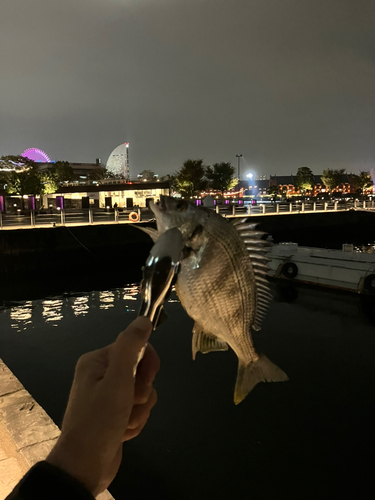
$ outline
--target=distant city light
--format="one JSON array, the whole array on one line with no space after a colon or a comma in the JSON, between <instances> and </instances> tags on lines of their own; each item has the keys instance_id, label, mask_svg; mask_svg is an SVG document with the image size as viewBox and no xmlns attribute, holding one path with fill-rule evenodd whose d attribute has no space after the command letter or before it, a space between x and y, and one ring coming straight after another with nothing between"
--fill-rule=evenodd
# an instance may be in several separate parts
<instances>
[{"instance_id":1,"label":"distant city light","mask_svg":"<svg viewBox=\"0 0 375 500\"><path fill-rule=\"evenodd\" d=\"M248 173L246 176L247 178L252 179L253 177L253 173Z\"/></svg>"}]
</instances>

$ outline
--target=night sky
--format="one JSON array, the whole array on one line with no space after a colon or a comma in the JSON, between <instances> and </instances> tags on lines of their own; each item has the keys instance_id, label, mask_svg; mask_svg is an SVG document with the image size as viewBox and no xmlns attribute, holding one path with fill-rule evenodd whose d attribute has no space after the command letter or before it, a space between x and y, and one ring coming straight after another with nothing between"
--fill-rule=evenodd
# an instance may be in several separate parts
<instances>
[{"instance_id":1,"label":"night sky","mask_svg":"<svg viewBox=\"0 0 375 500\"><path fill-rule=\"evenodd\" d=\"M1 0L0 9L0 155L17 154L30 147L42 148L53 160L93 163L98 156L104 163L113 149L122 142L129 142L131 177L147 168L162 175L173 172L188 158L203 158L205 162L230 161L236 166L236 154L243 154L242 172L252 171L258 174L289 174L306 165L318 174L325 168L345 168L349 171L369 170L375 166L375 0L5 0Z\"/></svg>"}]
</instances>

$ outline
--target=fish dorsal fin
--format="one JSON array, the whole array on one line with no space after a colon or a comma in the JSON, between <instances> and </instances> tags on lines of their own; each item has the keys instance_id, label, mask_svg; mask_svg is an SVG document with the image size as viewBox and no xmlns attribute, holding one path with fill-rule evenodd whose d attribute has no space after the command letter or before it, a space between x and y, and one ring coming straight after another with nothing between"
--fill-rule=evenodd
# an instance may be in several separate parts
<instances>
[{"instance_id":1,"label":"fish dorsal fin","mask_svg":"<svg viewBox=\"0 0 375 500\"><path fill-rule=\"evenodd\" d=\"M261 329L260 325L272 298L267 277L269 271L268 266L269 261L267 254L269 243L261 238L267 233L256 230L257 224L246 223L246 219L234 225L247 249L249 257L253 268L255 278L256 290L256 308L254 320L252 328L257 331Z\"/></svg>"}]
</instances>

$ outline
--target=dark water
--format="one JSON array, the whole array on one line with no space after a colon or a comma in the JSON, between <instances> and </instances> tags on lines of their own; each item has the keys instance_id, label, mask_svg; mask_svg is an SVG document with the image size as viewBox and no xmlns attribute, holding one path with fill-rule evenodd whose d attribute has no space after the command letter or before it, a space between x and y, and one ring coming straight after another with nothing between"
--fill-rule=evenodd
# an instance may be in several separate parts
<instances>
[{"instance_id":1,"label":"dark water","mask_svg":"<svg viewBox=\"0 0 375 500\"><path fill-rule=\"evenodd\" d=\"M170 319L152 335L152 342L161 359L161 370L156 381L159 400L142 435L125 445L124 459L118 475L110 489L116 500L156 498L191 499L309 499L324 498L341 499L374 498L375 400L375 328L373 303L362 304L356 296L303 288L283 290L273 285L274 300L260 332L254 336L255 345L290 376L290 382L258 385L239 407L232 404L237 362L232 352L199 355L194 363L191 359L191 332L193 324L173 294L166 308ZM60 425L76 361L81 354L108 344L134 318L139 307L139 299L136 285L125 288L56 297L3 305L1 312L0 356L55 421Z\"/></svg>"}]
</instances>

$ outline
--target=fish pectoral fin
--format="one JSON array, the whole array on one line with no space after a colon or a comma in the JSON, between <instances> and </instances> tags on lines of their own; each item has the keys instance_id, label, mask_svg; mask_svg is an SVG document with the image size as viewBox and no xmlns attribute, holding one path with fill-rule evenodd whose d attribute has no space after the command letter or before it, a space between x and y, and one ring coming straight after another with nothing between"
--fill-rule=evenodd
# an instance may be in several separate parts
<instances>
[{"instance_id":1,"label":"fish pectoral fin","mask_svg":"<svg viewBox=\"0 0 375 500\"><path fill-rule=\"evenodd\" d=\"M196 322L193 329L192 346L192 352L193 360L195 360L196 354L199 351L203 353L203 354L214 351L225 351L229 349L227 343L218 340L214 335L210 334L206 334Z\"/></svg>"},{"instance_id":2,"label":"fish pectoral fin","mask_svg":"<svg viewBox=\"0 0 375 500\"><path fill-rule=\"evenodd\" d=\"M156 242L160 235L158 231L156 229L148 227L140 227L139 225L135 225L135 227L136 227L142 231L150 236L154 243Z\"/></svg>"},{"instance_id":3,"label":"fish pectoral fin","mask_svg":"<svg viewBox=\"0 0 375 500\"><path fill-rule=\"evenodd\" d=\"M288 376L278 367L274 364L264 355L260 355L259 359L246 365L243 361L239 360L238 370L234 396L234 402L236 405L243 401L248 394L255 386L258 382L280 382L288 380Z\"/></svg>"}]
</instances>

